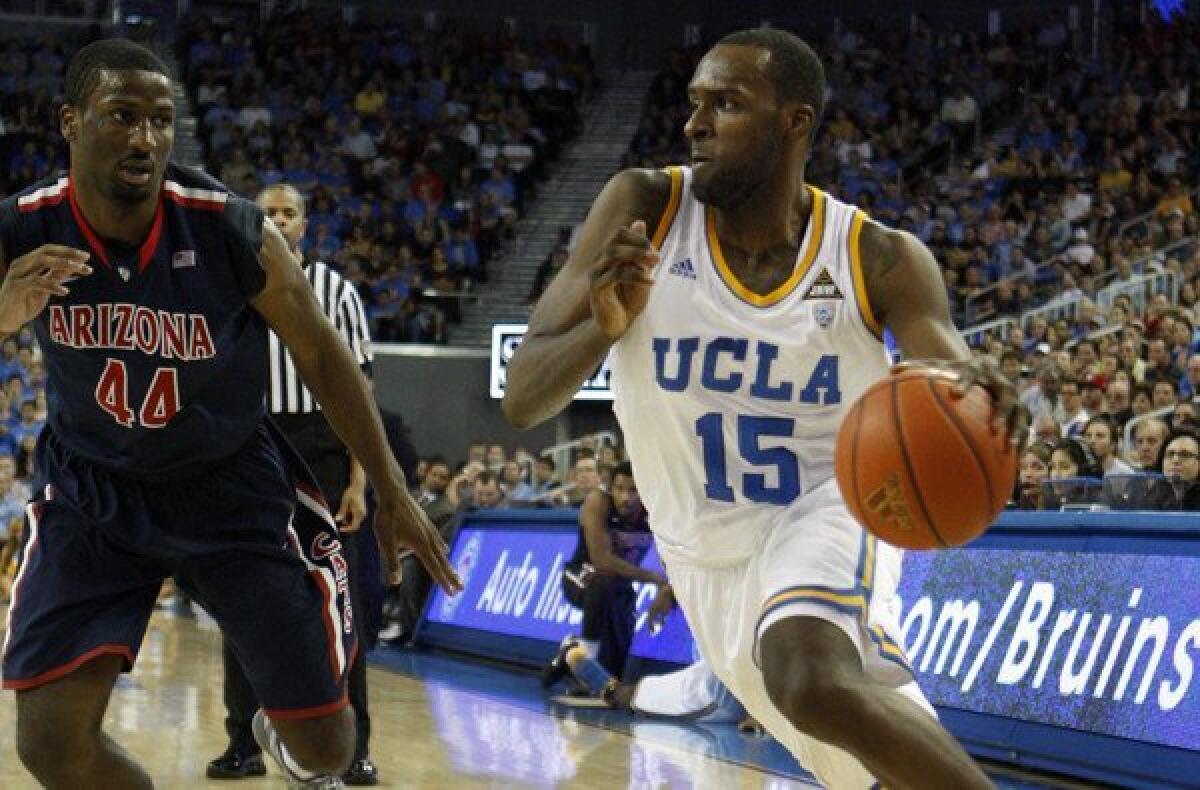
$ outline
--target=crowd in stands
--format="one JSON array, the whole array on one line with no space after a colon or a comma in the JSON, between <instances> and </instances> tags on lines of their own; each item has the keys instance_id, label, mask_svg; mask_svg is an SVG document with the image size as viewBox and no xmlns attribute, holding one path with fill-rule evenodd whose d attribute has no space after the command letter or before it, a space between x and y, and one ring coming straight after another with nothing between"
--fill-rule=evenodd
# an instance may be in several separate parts
<instances>
[{"instance_id":1,"label":"crowd in stands","mask_svg":"<svg viewBox=\"0 0 1200 790\"><path fill-rule=\"evenodd\" d=\"M517 220L564 143L579 131L579 108L595 91L595 72L586 48L551 34L533 41L497 32L471 34L446 23L436 31L406 25L344 25L313 11L259 23L254 6L250 17L224 20L200 8L184 26L179 55L208 170L238 194L252 196L269 184L285 180L305 194L310 214L304 252L337 267L360 288L376 340L387 342L445 342L447 324L460 318L460 298L487 280L488 267L514 236ZM57 121L66 58L82 41L49 38L9 42L0 53L0 159L9 166L0 171L0 187L5 195L66 168L66 156Z\"/></svg>"},{"instance_id":2,"label":"crowd in stands","mask_svg":"<svg viewBox=\"0 0 1200 790\"><path fill-rule=\"evenodd\" d=\"M1022 384L1021 404L1031 427L1021 456L1017 503L1025 509L1057 508L1063 505L1097 505L1119 509L1200 510L1200 457L1197 453L1200 431L1200 337L1194 331L1196 316L1192 310L1159 298L1142 317L1131 317L1127 301L1119 302L1123 323L1095 332L1089 319L1037 327L1042 331L1053 329L1073 340L1058 349L1014 326L1005 339L992 339L975 351L996 357L1004 373ZM1070 479L1068 483L1045 482Z\"/></svg>"},{"instance_id":3,"label":"crowd in stands","mask_svg":"<svg viewBox=\"0 0 1200 790\"><path fill-rule=\"evenodd\" d=\"M1007 347L1000 351L1001 367L1016 385L1029 434L1022 436L1018 479L1007 506L1011 509L1052 510L1075 507L1093 509L1179 511L1200 511L1200 353L1187 352L1185 370L1177 366L1179 354L1157 337L1149 341L1150 357L1122 363L1122 349L1142 341L1143 330L1133 326L1110 342L1083 341L1071 352L1035 351L1036 368L1023 367L1018 353ZM615 467L625 459L622 447L598 436L583 436L568 452L545 450L536 455L522 446L511 451L500 443L472 442L461 461L433 455L418 460L412 494L449 543L463 513L515 508L578 507L591 490L610 486ZM386 625L380 638L398 642L411 635L429 589L429 581L413 557L406 559L403 587L393 591L385 608Z\"/></svg>"},{"instance_id":4,"label":"crowd in stands","mask_svg":"<svg viewBox=\"0 0 1200 790\"><path fill-rule=\"evenodd\" d=\"M1079 505L1197 510L1200 469L1200 218L1194 202L1200 162L1194 131L1200 116L1189 94L1200 76L1200 31L1189 19L1120 28L1095 57L1087 56L1061 18L1052 14L994 37L929 26L902 33L885 20L818 41L830 87L826 116L806 173L812 183L923 239L943 266L948 299L960 327L1022 312L1048 299L1072 300L1072 308L970 336L975 353L991 355L1018 385L1031 427L1012 504L1026 509ZM502 34L402 26L328 24L320 15L228 20L197 12L188 23L180 56L209 170L243 195L283 180L303 190L310 210L306 253L339 267L362 290L376 341L441 341L459 306L454 296L486 281L488 268L560 147L578 131L579 108L595 91L595 74L586 49L552 36L533 42ZM617 447L583 445L569 468L524 450L477 444L460 465L427 458L417 477L420 495L447 519L466 508L575 505L621 461ZM6 194L66 167L57 121L65 59L79 42L46 38L8 43L0 53L0 186ZM27 332L0 348L0 509L24 503L34 437L45 415L44 370ZM623 165L654 167L685 161L686 83L703 49L676 50L649 90L644 113ZM1173 286L1101 299L1100 289L1144 273L1170 273ZM533 302L565 262L573 234L565 227L528 296ZM0 545L12 545L15 521L0 522Z\"/></svg>"},{"instance_id":5,"label":"crowd in stands","mask_svg":"<svg viewBox=\"0 0 1200 790\"><path fill-rule=\"evenodd\" d=\"M186 72L210 168L234 191L249 194L282 180L302 190L310 205L306 252L339 268L362 292L376 341L443 342L447 322L459 320L459 297L487 279L488 264L513 236L517 218L563 144L579 130L579 107L595 90L595 77L588 50L553 34L532 42L500 32L469 33L446 23L435 31L405 25L333 24L315 12L258 22L249 19L215 23L209 15L195 14L187 34Z\"/></svg>"},{"instance_id":6,"label":"crowd in stands","mask_svg":"<svg viewBox=\"0 0 1200 790\"><path fill-rule=\"evenodd\" d=\"M46 371L31 330L26 327L16 336L5 339L0 345L0 603L7 600L15 569L19 547L24 527L26 506L31 497L35 444L47 417Z\"/></svg>"},{"instance_id":7,"label":"crowd in stands","mask_svg":"<svg viewBox=\"0 0 1200 790\"><path fill-rule=\"evenodd\" d=\"M837 197L860 206L881 222L913 233L928 245L943 266L948 298L960 326L1018 313L1052 297L1087 296L1095 300L1101 287L1159 267L1175 273L1183 284L1180 299L1190 309L1200 288L1200 248L1190 242L1200 229L1194 198L1200 161L1194 130L1200 117L1189 93L1200 75L1200 29L1187 18L1125 27L1094 57L1086 56L1061 17L1051 11L1010 32L988 36L922 25L910 35L883 18L859 33L846 29L816 47L825 64L830 93L823 124L810 158L806 179ZM704 49L674 51L669 66L656 78L625 161L626 166L659 167L688 160L682 129L689 113L686 83ZM1122 224L1149 212L1152 220L1119 234ZM949 147L952 155L944 167L926 166ZM1162 259L1146 259L1153 251L1175 242Z\"/></svg>"},{"instance_id":8,"label":"crowd in stands","mask_svg":"<svg viewBox=\"0 0 1200 790\"><path fill-rule=\"evenodd\" d=\"M58 109L62 100L62 80L67 58L81 42L58 36L24 40L10 40L0 51L0 163L8 167L0 167L0 189L6 196L66 168L66 152L58 131Z\"/></svg>"}]
</instances>

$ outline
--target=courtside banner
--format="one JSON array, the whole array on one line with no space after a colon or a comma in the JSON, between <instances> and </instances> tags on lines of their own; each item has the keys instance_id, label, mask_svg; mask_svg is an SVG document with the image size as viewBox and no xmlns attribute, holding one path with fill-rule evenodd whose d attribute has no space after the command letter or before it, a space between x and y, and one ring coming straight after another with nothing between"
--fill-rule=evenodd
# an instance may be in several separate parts
<instances>
[{"instance_id":1,"label":"courtside banner","mask_svg":"<svg viewBox=\"0 0 1200 790\"><path fill-rule=\"evenodd\" d=\"M939 705L1191 750L1200 750L1200 597L1200 557L1161 556L977 549L961 551L911 553L906 559L900 594L903 600L902 641L928 698Z\"/></svg>"},{"instance_id":2,"label":"courtside banner","mask_svg":"<svg viewBox=\"0 0 1200 790\"><path fill-rule=\"evenodd\" d=\"M965 549L907 553L901 585L901 638L921 685L947 727L976 755L1136 788L1200 787L1200 517L1193 514L1145 513L1005 513L987 534ZM451 599L437 590L430 596L418 634L419 642L533 666L546 661L564 635L579 633L581 614L561 596L561 572L577 541L576 511L510 510L467 515L452 545L452 560L466 584L464 593ZM653 587L638 585L638 613L633 655L681 664L692 661L692 641L683 617L676 610L657 636L646 629L645 614L653 598ZM646 562L660 568L653 552Z\"/></svg>"},{"instance_id":3,"label":"courtside banner","mask_svg":"<svg viewBox=\"0 0 1200 790\"><path fill-rule=\"evenodd\" d=\"M527 324L495 324L492 328L489 387L490 397L497 399L503 398L506 390L507 366L527 329ZM586 380L574 397L575 400L589 400L610 401L614 399L610 386L611 372L607 357L594 374Z\"/></svg>"},{"instance_id":4,"label":"courtside banner","mask_svg":"<svg viewBox=\"0 0 1200 790\"><path fill-rule=\"evenodd\" d=\"M450 558L464 583L464 592L451 598L438 589L430 596L425 612L422 639L437 643L441 625L499 636L506 636L545 643L540 651L535 649L531 660L540 661L540 653L553 652L563 637L580 632L582 612L566 602L562 589L562 571L575 550L578 535L577 511L507 511L508 520L491 521L499 512L484 515L481 521L469 516L456 535ZM667 619L662 630L653 635L647 626L647 612L656 594L655 586L634 582L637 599L633 655L685 665L692 661L691 638L685 621L676 609ZM516 644L516 651L506 657L504 640L492 638L479 643L487 656L525 662L527 644ZM652 548L642 566L662 571L656 551ZM449 645L464 649L463 644Z\"/></svg>"}]
</instances>

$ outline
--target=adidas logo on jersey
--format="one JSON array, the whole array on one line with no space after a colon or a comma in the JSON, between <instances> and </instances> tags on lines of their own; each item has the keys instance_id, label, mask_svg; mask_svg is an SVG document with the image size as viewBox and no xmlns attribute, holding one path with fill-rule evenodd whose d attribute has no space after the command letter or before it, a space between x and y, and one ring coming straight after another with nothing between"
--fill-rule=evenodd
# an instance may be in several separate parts
<instances>
[{"instance_id":1,"label":"adidas logo on jersey","mask_svg":"<svg viewBox=\"0 0 1200 790\"><path fill-rule=\"evenodd\" d=\"M671 265L668 271L669 274L683 277L687 279L696 279L696 273L691 259L688 258L681 261L677 261Z\"/></svg>"},{"instance_id":2,"label":"adidas logo on jersey","mask_svg":"<svg viewBox=\"0 0 1200 790\"><path fill-rule=\"evenodd\" d=\"M820 273L808 289L803 298L804 300L819 299L843 299L843 296L827 269L822 269Z\"/></svg>"}]
</instances>

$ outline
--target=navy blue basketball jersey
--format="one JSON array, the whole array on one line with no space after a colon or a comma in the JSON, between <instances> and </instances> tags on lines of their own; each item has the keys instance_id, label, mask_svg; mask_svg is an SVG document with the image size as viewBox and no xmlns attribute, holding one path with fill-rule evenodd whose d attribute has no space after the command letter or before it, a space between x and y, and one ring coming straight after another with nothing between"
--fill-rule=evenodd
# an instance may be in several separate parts
<instances>
[{"instance_id":1,"label":"navy blue basketball jersey","mask_svg":"<svg viewBox=\"0 0 1200 790\"><path fill-rule=\"evenodd\" d=\"M197 170L168 165L153 225L139 248L100 238L81 213L68 175L48 180L0 203L0 242L8 262L50 242L91 252L92 274L68 283L69 295L52 299L33 325L47 365L48 427L69 449L119 472L146 478L192 474L243 446L264 416L264 395L267 376L267 325L248 303L266 284L260 260L263 214L254 203L229 194L221 184Z\"/></svg>"},{"instance_id":2,"label":"navy blue basketball jersey","mask_svg":"<svg viewBox=\"0 0 1200 790\"><path fill-rule=\"evenodd\" d=\"M610 505L605 524L613 554L634 565L640 565L651 545L653 538L646 513L643 508L634 520L627 520L611 503L610 497ZM578 542L574 554L567 564L570 567L578 567L584 563L591 562L583 527L580 522Z\"/></svg>"}]
</instances>

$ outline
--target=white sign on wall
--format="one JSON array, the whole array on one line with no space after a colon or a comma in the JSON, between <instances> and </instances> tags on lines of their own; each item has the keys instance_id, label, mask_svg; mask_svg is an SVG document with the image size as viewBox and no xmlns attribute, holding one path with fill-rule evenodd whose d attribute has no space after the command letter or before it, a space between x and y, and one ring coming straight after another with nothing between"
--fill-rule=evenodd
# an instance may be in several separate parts
<instances>
[{"instance_id":1,"label":"white sign on wall","mask_svg":"<svg viewBox=\"0 0 1200 790\"><path fill-rule=\"evenodd\" d=\"M527 324L495 324L492 329L489 390L491 397L499 399L504 396L506 385L507 366L527 329ZM607 358L592 377L586 380L576 395L574 400L585 400L612 401L613 395L610 387L611 371Z\"/></svg>"}]
</instances>

